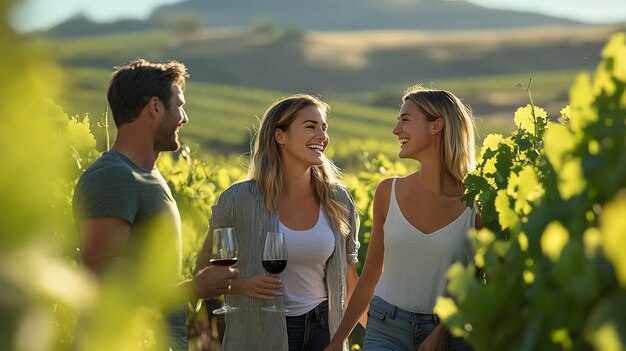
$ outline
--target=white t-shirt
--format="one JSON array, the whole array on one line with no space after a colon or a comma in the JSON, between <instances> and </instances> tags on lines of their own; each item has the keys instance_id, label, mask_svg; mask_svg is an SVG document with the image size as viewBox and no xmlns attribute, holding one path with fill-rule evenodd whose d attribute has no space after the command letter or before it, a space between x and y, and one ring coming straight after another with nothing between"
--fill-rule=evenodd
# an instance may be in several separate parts
<instances>
[{"instance_id":1,"label":"white t-shirt","mask_svg":"<svg viewBox=\"0 0 626 351\"><path fill-rule=\"evenodd\" d=\"M298 231L287 228L283 223L279 221L279 231L285 233L288 256L288 262L286 268L278 277L282 280L285 308L289 310L285 315L290 316L299 316L308 312L320 303L327 300L327 294L325 280L325 270L326 262L331 255L335 247L334 235L329 220L321 205L320 211L316 225L308 230Z\"/></svg>"}]
</instances>

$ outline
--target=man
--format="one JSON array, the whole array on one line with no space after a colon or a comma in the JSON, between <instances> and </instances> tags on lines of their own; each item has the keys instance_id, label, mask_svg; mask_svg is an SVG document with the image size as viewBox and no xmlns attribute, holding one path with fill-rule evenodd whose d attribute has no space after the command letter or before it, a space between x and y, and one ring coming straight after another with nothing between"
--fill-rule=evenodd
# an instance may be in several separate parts
<instances>
[{"instance_id":1,"label":"man","mask_svg":"<svg viewBox=\"0 0 626 351\"><path fill-rule=\"evenodd\" d=\"M140 58L127 66L121 67L112 75L108 92L108 100L118 132L114 145L87 169L76 186L73 205L79 228L81 256L84 265L98 274L117 263L130 264L141 255L143 245L151 238L160 235L161 242L166 242L164 255L171 257L177 266L172 269L172 280L180 280L182 260L181 227L179 212L170 190L156 166L159 152L179 150L178 129L189 120L184 109L185 100L183 92L187 71L184 65L174 61L156 65ZM199 270L192 280L180 282L180 286L190 292L193 298L209 298L226 293L237 272L227 267L212 266ZM187 345L184 309L170 319L171 347L175 349L186 349ZM154 222L158 217L159 223L158 230L154 230Z\"/></svg>"}]
</instances>

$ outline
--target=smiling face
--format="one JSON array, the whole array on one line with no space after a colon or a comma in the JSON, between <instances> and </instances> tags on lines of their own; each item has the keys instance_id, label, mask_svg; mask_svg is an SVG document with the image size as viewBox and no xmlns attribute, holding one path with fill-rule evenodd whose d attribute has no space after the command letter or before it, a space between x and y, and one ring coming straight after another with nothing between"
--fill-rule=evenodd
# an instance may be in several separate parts
<instances>
[{"instance_id":1,"label":"smiling face","mask_svg":"<svg viewBox=\"0 0 626 351\"><path fill-rule=\"evenodd\" d=\"M185 99L182 88L177 84L172 85L172 95L169 104L169 108L165 109L161 122L156 133L154 144L154 148L156 152L165 151L177 151L180 147L179 137L178 135L179 129L183 124L188 122L188 118L184 109Z\"/></svg>"},{"instance_id":2,"label":"smiling face","mask_svg":"<svg viewBox=\"0 0 626 351\"><path fill-rule=\"evenodd\" d=\"M416 103L409 99L403 103L399 114L397 123L392 133L397 137L400 144L400 150L398 156L401 158L406 158L419 159L419 154L434 144L436 138L440 129L437 121L441 121L441 118L431 121L421 112Z\"/></svg>"},{"instance_id":3,"label":"smiling face","mask_svg":"<svg viewBox=\"0 0 626 351\"><path fill-rule=\"evenodd\" d=\"M318 166L323 164L324 157L323 153L329 142L326 120L320 109L312 104L297 111L294 120L285 131L278 128L275 131L275 139L278 144L283 164L287 166L296 163L302 164L306 167Z\"/></svg>"}]
</instances>

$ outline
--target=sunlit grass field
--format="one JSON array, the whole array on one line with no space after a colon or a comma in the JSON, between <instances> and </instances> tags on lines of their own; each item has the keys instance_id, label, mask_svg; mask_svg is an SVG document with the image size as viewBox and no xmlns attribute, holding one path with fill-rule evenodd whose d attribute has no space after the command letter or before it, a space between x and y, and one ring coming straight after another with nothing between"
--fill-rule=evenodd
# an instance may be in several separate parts
<instances>
[{"instance_id":1,"label":"sunlit grass field","mask_svg":"<svg viewBox=\"0 0 626 351\"><path fill-rule=\"evenodd\" d=\"M186 88L187 112L191 121L180 131L183 141L199 152L224 155L243 154L249 151L250 137L259 123L265 109L272 101L295 92L281 92L198 82L193 80L193 71ZM381 153L391 158L396 154L399 146L391 132L395 124L398 109L375 107L361 104L354 100L348 102L341 100L339 96L320 96L331 105L331 113L328 121L331 140L329 155L334 156L339 165L349 167L360 161L357 157L363 153L376 154ZM59 105L63 106L66 112L71 115L89 115L93 130L101 150L106 149L104 129L97 126L97 122L101 122L107 104L106 93L110 72L102 69L86 68L65 68L64 73L64 89L56 99ZM510 111L509 119L479 118L477 126L480 139L490 132L506 132L512 128L512 117L514 111ZM110 133L113 137L115 132L112 118L109 114ZM399 105L402 89L398 89L397 100Z\"/></svg>"},{"instance_id":2,"label":"sunlit grass field","mask_svg":"<svg viewBox=\"0 0 626 351\"><path fill-rule=\"evenodd\" d=\"M450 90L472 108L477 119L479 143L487 134L495 132L505 133L514 128L513 117L516 108L528 104L529 98L525 89L531 77L534 102L547 110L550 117L555 118L568 101L568 90L579 71L573 67L579 63L562 61L562 67L555 70L547 59L544 70L524 69L529 62L543 62L542 58L558 53L564 41L592 47L616 28L604 27L584 29L552 28L548 36L543 29L495 33L486 31L438 33L409 31L331 32L309 32L298 42L283 42L275 34L262 34L243 28L208 28L186 35L165 31L134 32L66 39L33 40L42 45L51 46L54 56L64 68L63 90L55 100L71 115L89 115L94 127L106 108L106 88L113 66L127 62L139 56L154 61L176 58L186 63L191 73L186 92L190 122L182 131L182 139L198 152L225 155L242 154L248 152L250 138L265 108L277 98L299 92L317 92L332 106L329 121L331 140L329 153L341 165L349 166L355 162L354 153L384 154L393 158L399 148L392 132L403 91L410 85L418 83L428 87ZM459 55L480 56L473 69L457 60ZM103 128L93 127L100 149L106 148ZM423 69L434 64L442 75L432 79ZM523 71L528 73L485 74L485 67L496 67L503 72ZM587 60L597 60L597 52Z\"/></svg>"}]
</instances>

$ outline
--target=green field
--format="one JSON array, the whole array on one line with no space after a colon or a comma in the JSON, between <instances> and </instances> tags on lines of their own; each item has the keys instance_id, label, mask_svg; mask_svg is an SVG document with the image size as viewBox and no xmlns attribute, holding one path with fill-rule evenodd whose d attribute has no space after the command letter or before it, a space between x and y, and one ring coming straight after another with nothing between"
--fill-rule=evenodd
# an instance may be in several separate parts
<instances>
[{"instance_id":1,"label":"green field","mask_svg":"<svg viewBox=\"0 0 626 351\"><path fill-rule=\"evenodd\" d=\"M186 88L187 110L191 122L181 130L182 139L193 148L204 152L222 154L241 154L249 151L249 142L252 131L258 126L257 117L261 118L266 107L274 100L289 93L197 82L191 77ZM361 148L365 152L372 154L382 153L393 158L398 146L391 132L396 120L397 109L374 107L351 102L342 101L331 96L322 96L331 106L331 114L328 121L331 140L330 156L336 156L338 164L345 167L354 165L355 156L345 151ZM64 72L64 84L65 88L56 101L70 115L89 115L100 149L104 149L104 130L95 125L102 116L106 106L106 91L110 72L101 69L85 68L66 68ZM478 125L479 134L483 136L491 132L504 132L511 129L512 111L510 121L487 118L480 119ZM113 123L109 115L109 124Z\"/></svg>"},{"instance_id":2,"label":"green field","mask_svg":"<svg viewBox=\"0 0 626 351\"><path fill-rule=\"evenodd\" d=\"M397 144L392 134L401 95L407 86L417 83L430 87L450 90L472 108L477 119L479 143L489 133L511 131L514 111L529 102L528 94L516 84L527 84L532 76L534 103L546 109L550 117L558 119L560 109L568 103L568 91L578 72L591 69L591 61L597 60L597 49L614 27L592 27L588 28L560 28L552 30L550 35L539 29L526 30L522 36L516 31L491 32L487 31L434 33L413 31L311 32L298 41L283 41L278 34L259 34L248 28L205 28L189 35L164 30L113 34L70 39L31 40L45 47L64 69L63 93L54 100L72 115L89 114L93 123L101 117L106 106L106 87L112 67L141 56L154 62L174 58L188 65L191 75L187 89L188 111L191 121L182 131L183 141L201 152L226 155L241 154L248 152L250 136L267 106L277 98L297 92L315 92L331 105L330 128L331 142L329 153L341 166L349 167L361 161L353 155L356 147L362 155L382 153L393 159L397 150ZM105 148L103 130L96 127L94 131L101 149ZM583 44L573 49L564 44L572 40ZM582 56L589 60L584 64L577 61Z\"/></svg>"}]
</instances>

